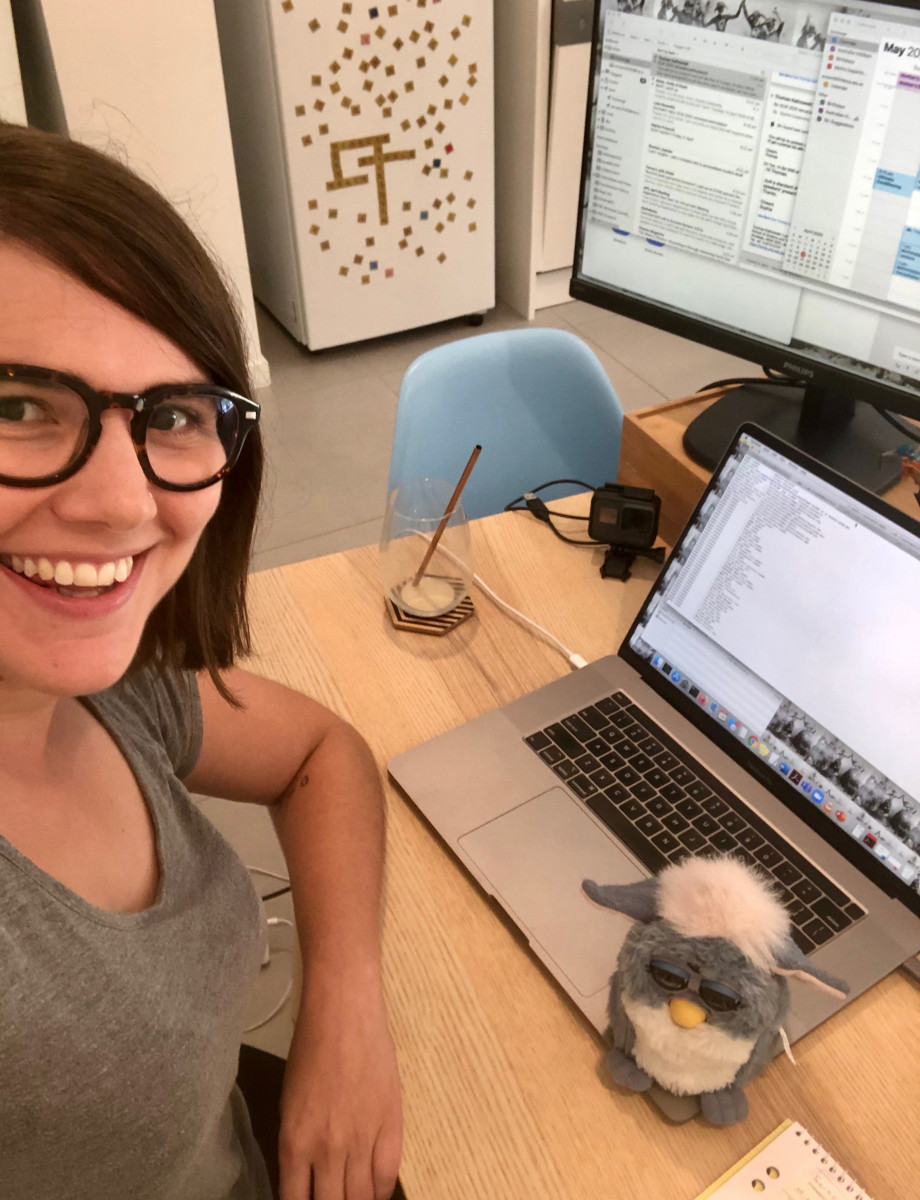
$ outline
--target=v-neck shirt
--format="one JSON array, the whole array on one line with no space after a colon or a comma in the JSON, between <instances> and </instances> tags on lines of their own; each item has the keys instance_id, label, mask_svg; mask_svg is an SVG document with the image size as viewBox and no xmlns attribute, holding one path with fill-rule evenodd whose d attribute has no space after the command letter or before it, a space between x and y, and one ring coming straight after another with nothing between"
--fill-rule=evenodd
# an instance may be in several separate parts
<instances>
[{"instance_id":1,"label":"v-neck shirt","mask_svg":"<svg viewBox=\"0 0 920 1200\"><path fill-rule=\"evenodd\" d=\"M196 807L181 781L197 762L202 736L200 703L195 675L145 669L82 701L112 736L133 771L154 825L160 881L154 904L139 913L112 913L93 906L41 869L0 836L0 1195L10 1200L271 1200L269 1182L235 1078L246 1005L261 959L260 905L248 872L232 848Z\"/></svg>"}]
</instances>

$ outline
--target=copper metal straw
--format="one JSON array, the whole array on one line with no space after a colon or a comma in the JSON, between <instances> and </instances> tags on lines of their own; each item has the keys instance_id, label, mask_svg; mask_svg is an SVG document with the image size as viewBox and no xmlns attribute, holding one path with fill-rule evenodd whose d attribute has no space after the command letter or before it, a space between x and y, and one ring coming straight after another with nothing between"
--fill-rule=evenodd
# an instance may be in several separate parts
<instances>
[{"instance_id":1,"label":"copper metal straw","mask_svg":"<svg viewBox=\"0 0 920 1200\"><path fill-rule=\"evenodd\" d=\"M453 512L462 491L482 450L481 445L476 445L467 463L447 506L439 525L429 544L420 566L412 581L412 586L417 586L425 571Z\"/></svg>"}]
</instances>

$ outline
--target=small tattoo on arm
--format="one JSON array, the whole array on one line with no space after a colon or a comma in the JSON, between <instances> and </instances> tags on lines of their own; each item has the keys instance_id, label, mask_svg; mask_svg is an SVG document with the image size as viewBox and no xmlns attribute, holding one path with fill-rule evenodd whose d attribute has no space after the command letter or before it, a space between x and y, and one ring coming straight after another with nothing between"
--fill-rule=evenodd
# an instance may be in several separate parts
<instances>
[{"instance_id":1,"label":"small tattoo on arm","mask_svg":"<svg viewBox=\"0 0 920 1200\"><path fill-rule=\"evenodd\" d=\"M306 788L310 782L310 777L308 773L304 772L300 777L295 776L289 784L284 794L284 798L290 798L294 796L296 792Z\"/></svg>"}]
</instances>

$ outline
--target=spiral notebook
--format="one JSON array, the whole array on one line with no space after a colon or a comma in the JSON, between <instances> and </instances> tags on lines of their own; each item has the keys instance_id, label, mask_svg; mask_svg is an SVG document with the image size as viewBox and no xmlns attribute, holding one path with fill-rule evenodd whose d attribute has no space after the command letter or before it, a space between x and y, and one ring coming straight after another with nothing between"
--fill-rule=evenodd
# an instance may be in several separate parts
<instances>
[{"instance_id":1,"label":"spiral notebook","mask_svg":"<svg viewBox=\"0 0 920 1200\"><path fill-rule=\"evenodd\" d=\"M802 1126L792 1120L787 1120L699 1196L697 1200L747 1200L761 1196L766 1200L872 1200L869 1196Z\"/></svg>"}]
</instances>

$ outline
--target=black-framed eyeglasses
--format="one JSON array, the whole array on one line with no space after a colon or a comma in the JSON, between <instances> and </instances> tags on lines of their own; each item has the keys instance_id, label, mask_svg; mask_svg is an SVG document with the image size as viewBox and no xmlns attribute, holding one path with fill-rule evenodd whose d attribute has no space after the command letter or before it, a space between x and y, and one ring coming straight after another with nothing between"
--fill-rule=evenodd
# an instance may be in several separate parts
<instances>
[{"instance_id":1,"label":"black-framed eyeglasses","mask_svg":"<svg viewBox=\"0 0 920 1200\"><path fill-rule=\"evenodd\" d=\"M654 957L649 963L649 972L656 985L664 991L671 993L689 991L697 994L702 1002L713 1012L724 1013L735 1011L743 1005L743 998L737 992L721 982L701 977L700 974L688 967L671 963Z\"/></svg>"},{"instance_id":2,"label":"black-framed eyeglasses","mask_svg":"<svg viewBox=\"0 0 920 1200\"><path fill-rule=\"evenodd\" d=\"M44 487L69 479L85 464L102 435L101 414L117 407L131 412L130 428L135 451L145 476L159 487L173 491L196 491L216 484L235 464L248 433L259 423L260 404L222 387L208 383L162 384L138 393L99 392L69 373L29 365L0 364L0 483L14 487Z\"/></svg>"}]
</instances>

